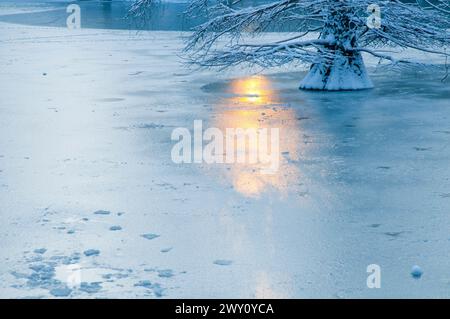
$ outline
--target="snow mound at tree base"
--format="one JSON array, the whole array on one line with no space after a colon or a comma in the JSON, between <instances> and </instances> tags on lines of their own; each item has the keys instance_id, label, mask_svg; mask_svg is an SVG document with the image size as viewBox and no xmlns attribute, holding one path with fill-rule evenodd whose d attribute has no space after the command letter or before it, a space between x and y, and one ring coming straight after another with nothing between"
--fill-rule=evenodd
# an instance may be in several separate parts
<instances>
[{"instance_id":1,"label":"snow mound at tree base","mask_svg":"<svg viewBox=\"0 0 450 319\"><path fill-rule=\"evenodd\" d=\"M374 87L374 86L368 75L363 61L361 56L351 57L346 57L342 56L335 59L332 65L318 64L314 64L309 72L305 77L300 84L300 89L307 90L319 90L332 91L369 89Z\"/></svg>"}]
</instances>

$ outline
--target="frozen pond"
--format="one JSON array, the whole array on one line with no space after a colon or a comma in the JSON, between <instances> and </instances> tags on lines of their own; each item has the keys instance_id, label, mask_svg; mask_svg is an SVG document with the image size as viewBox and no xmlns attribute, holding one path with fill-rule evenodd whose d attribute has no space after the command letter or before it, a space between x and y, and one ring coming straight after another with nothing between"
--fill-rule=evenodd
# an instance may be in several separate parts
<instances>
[{"instance_id":1,"label":"frozen pond","mask_svg":"<svg viewBox=\"0 0 450 319\"><path fill-rule=\"evenodd\" d=\"M65 10L70 3L74 3L80 6L81 12L82 28L109 29L142 30L175 31L189 31L195 26L205 21L200 15L197 17L189 17L184 14L187 9L187 2L182 0L157 1L147 13L145 20L141 19L129 19L128 14L132 2L128 1L118 0L63 1L59 0L49 1L37 1L23 0L19 1L5 0L0 0L0 21L5 22L39 26L66 27L66 19L68 15ZM271 29L275 31L284 31L294 29L296 24L288 23L284 26L273 25ZM255 5L261 4L265 0L245 0L244 3Z\"/></svg>"},{"instance_id":2,"label":"frozen pond","mask_svg":"<svg viewBox=\"0 0 450 319\"><path fill-rule=\"evenodd\" d=\"M162 2L155 5L152 13L149 17L148 21L133 21L127 18L128 11L131 5L129 1L33 1L24 1L14 2L10 0L0 0L0 8L5 7L10 11L4 12L0 18L0 21L30 25L43 26L66 27L66 19L68 15L65 10L70 3L76 3L81 7L82 28L111 29L135 29L166 30L186 30L199 21L193 19L183 19L182 14L186 8L186 4L179 2Z\"/></svg>"},{"instance_id":3,"label":"frozen pond","mask_svg":"<svg viewBox=\"0 0 450 319\"><path fill-rule=\"evenodd\" d=\"M304 72L267 73L251 76L236 72L187 72L176 55L183 44L177 32L136 32L108 30L70 30L0 23L0 53L4 62L0 75L0 297L149 298L238 298L450 297L450 102L449 82L442 82L444 70L390 72L369 67L376 89L358 92L324 93L299 91L297 87ZM280 127L281 166L275 175L263 175L253 165L174 164L171 159L171 131L177 127L191 128L198 118L208 127ZM382 289L368 289L366 267L371 264L381 265ZM425 273L419 280L410 276L412 265L419 265Z\"/></svg>"}]
</instances>

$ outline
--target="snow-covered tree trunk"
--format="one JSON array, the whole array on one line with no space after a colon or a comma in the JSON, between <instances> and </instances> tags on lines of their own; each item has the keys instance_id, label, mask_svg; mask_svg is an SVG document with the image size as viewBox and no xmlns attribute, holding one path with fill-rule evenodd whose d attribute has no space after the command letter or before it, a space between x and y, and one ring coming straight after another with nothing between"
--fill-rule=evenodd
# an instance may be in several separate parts
<instances>
[{"instance_id":1,"label":"snow-covered tree trunk","mask_svg":"<svg viewBox=\"0 0 450 319\"><path fill-rule=\"evenodd\" d=\"M307 75L301 82L300 89L311 90L355 90L372 88L373 85L367 73L361 54L359 53L348 55L337 53L334 59L329 62L314 64Z\"/></svg>"},{"instance_id":2,"label":"snow-covered tree trunk","mask_svg":"<svg viewBox=\"0 0 450 319\"><path fill-rule=\"evenodd\" d=\"M322 59L318 62L313 64L308 74L302 81L300 85L300 89L318 90L355 90L372 88L373 85L367 73L361 53L355 50L358 44L357 33L357 25L351 20L355 13L346 1L330 0L326 8L324 8L326 15L324 28L321 33L320 38L331 43L324 48L318 48L319 51L323 49Z\"/></svg>"}]
</instances>

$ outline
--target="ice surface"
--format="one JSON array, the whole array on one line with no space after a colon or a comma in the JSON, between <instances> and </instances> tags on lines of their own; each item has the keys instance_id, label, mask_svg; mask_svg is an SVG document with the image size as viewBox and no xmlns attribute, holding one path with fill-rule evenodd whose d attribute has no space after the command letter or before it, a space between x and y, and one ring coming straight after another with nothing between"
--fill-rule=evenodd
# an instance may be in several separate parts
<instances>
[{"instance_id":1,"label":"ice surface","mask_svg":"<svg viewBox=\"0 0 450 319\"><path fill-rule=\"evenodd\" d=\"M415 265L412 267L411 274L412 276L417 279L421 277L423 273L422 269L419 266Z\"/></svg>"},{"instance_id":2,"label":"ice surface","mask_svg":"<svg viewBox=\"0 0 450 319\"><path fill-rule=\"evenodd\" d=\"M100 253L100 251L95 249L89 249L85 251L84 250L84 255L88 257L91 256L98 256Z\"/></svg>"},{"instance_id":3,"label":"ice surface","mask_svg":"<svg viewBox=\"0 0 450 319\"><path fill-rule=\"evenodd\" d=\"M178 32L133 32L82 29L77 31L0 23L0 52L3 63L0 75L0 298L49 298L224 297L298 298L315 297L449 297L449 293L450 201L450 131L449 82L442 82L443 68L396 73L375 67L376 61L368 59L366 65L376 88L367 91L322 93L298 91L298 82L307 74L302 70L276 70L251 78L242 71L188 73L176 55L183 45ZM194 119L204 119L204 126L271 126L280 128L281 163L275 175L261 175L252 165L176 165L170 159L172 128L178 127L192 128ZM382 289L367 289L367 265L379 264L382 271ZM419 281L411 277L411 268L418 263L427 273ZM228 267L215 264L218 258L233 261ZM91 248L102 253L95 257L83 254ZM161 235L155 240L145 240L141 234ZM69 286L68 281L79 278L83 284ZM112 225L123 227L123 231L109 231ZM110 214L92 214L101 209ZM45 248L43 255L33 250Z\"/></svg>"},{"instance_id":4,"label":"ice surface","mask_svg":"<svg viewBox=\"0 0 450 319\"><path fill-rule=\"evenodd\" d=\"M97 293L102 289L101 284L97 282L91 283L82 282L80 285L79 290L86 292L90 294Z\"/></svg>"},{"instance_id":5,"label":"ice surface","mask_svg":"<svg viewBox=\"0 0 450 319\"><path fill-rule=\"evenodd\" d=\"M174 276L173 270L169 269L165 269L163 270L158 270L158 276L161 277L165 278L169 278Z\"/></svg>"},{"instance_id":6,"label":"ice surface","mask_svg":"<svg viewBox=\"0 0 450 319\"><path fill-rule=\"evenodd\" d=\"M56 297L67 297L71 294L72 290L66 287L61 287L63 288L55 288L50 290L50 294Z\"/></svg>"},{"instance_id":7,"label":"ice surface","mask_svg":"<svg viewBox=\"0 0 450 319\"><path fill-rule=\"evenodd\" d=\"M93 213L96 215L110 215L111 213L110 211L100 210L96 211Z\"/></svg>"},{"instance_id":8,"label":"ice surface","mask_svg":"<svg viewBox=\"0 0 450 319\"><path fill-rule=\"evenodd\" d=\"M161 286L161 285L157 283L153 283L148 280L143 280L135 284L135 287L143 287L149 290L153 293L154 296L158 297L162 297L163 295L164 290Z\"/></svg>"},{"instance_id":9,"label":"ice surface","mask_svg":"<svg viewBox=\"0 0 450 319\"><path fill-rule=\"evenodd\" d=\"M232 264L232 261L228 260L216 260L215 259L214 264L222 266L228 266Z\"/></svg>"},{"instance_id":10,"label":"ice surface","mask_svg":"<svg viewBox=\"0 0 450 319\"><path fill-rule=\"evenodd\" d=\"M154 239L159 237L160 236L155 234L150 233L141 235L143 238L150 240Z\"/></svg>"}]
</instances>

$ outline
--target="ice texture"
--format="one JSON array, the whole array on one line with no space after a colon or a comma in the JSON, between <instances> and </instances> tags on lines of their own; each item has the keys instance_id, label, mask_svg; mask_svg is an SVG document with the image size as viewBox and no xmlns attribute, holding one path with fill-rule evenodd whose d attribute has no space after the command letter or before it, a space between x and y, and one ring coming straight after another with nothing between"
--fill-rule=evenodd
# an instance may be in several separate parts
<instances>
[{"instance_id":1,"label":"ice texture","mask_svg":"<svg viewBox=\"0 0 450 319\"><path fill-rule=\"evenodd\" d=\"M84 250L84 255L88 257L93 256L98 256L100 253L100 251L96 249L89 249L85 251Z\"/></svg>"},{"instance_id":2,"label":"ice texture","mask_svg":"<svg viewBox=\"0 0 450 319\"><path fill-rule=\"evenodd\" d=\"M355 92L319 92L298 90L298 84L308 72L302 68L278 69L251 77L248 70L188 72L177 53L184 45L178 32L133 32L113 30L46 28L0 23L2 70L0 74L0 298L52 297L83 298L350 298L398 298L449 297L450 199L450 115L450 93L444 67L391 71L376 66L377 60L364 60L374 88ZM262 175L254 165L174 164L170 157L173 127L192 129L194 119L203 119L205 127L280 127L280 168L274 175ZM381 266L382 289L367 289L367 266L375 263ZM426 280L412 281L410 270L416 263L426 271ZM213 262L219 258L234 262L228 266L219 266ZM111 225L122 225L123 231L109 231ZM44 247L48 250L42 254L33 251ZM276 33L266 35L277 41ZM97 254L83 253L92 248ZM63 268L62 278L55 272ZM404 56L416 54L405 50ZM427 54L416 58L428 60Z\"/></svg>"}]
</instances>

